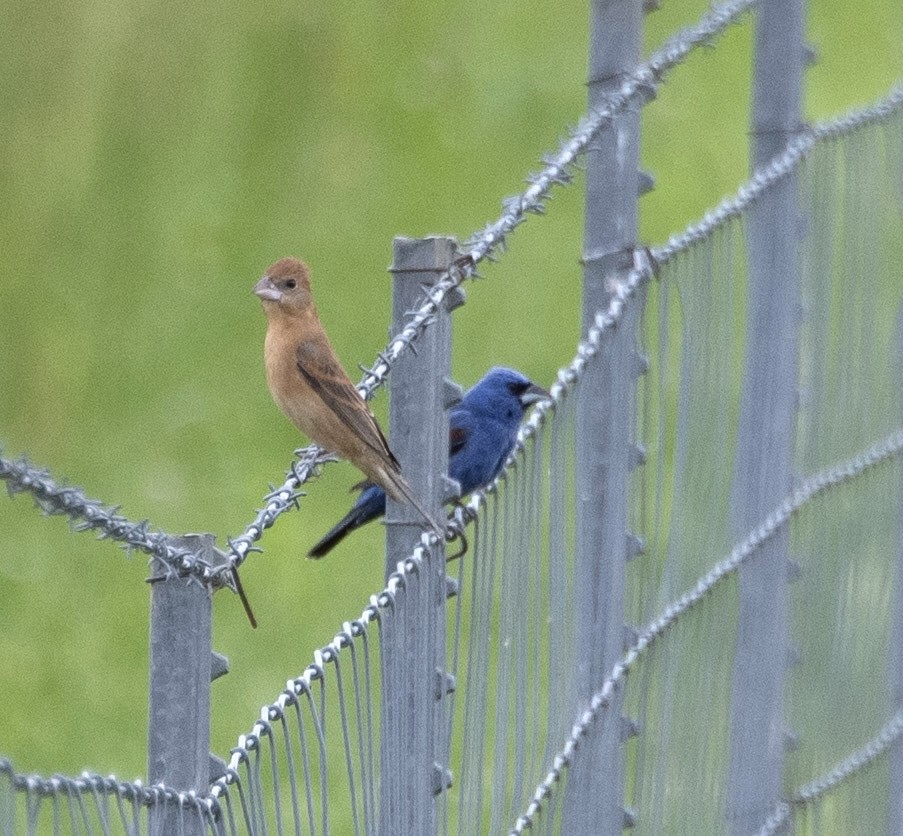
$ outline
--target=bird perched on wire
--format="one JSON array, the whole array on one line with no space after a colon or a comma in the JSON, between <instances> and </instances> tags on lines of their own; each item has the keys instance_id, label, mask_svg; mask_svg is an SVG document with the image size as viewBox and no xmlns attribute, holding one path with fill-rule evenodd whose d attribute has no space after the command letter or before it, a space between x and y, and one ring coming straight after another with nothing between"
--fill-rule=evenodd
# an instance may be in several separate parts
<instances>
[{"instance_id":1,"label":"bird perched on wire","mask_svg":"<svg viewBox=\"0 0 903 836\"><path fill-rule=\"evenodd\" d=\"M445 532L423 509L401 473L401 469L373 415L340 364L321 323L311 293L309 267L298 259L284 258L271 265L252 291L260 298L267 321L265 344L265 362L267 382L275 401L290 420L317 445L349 460L394 499L414 506L441 539Z\"/></svg>"},{"instance_id":2,"label":"bird perched on wire","mask_svg":"<svg viewBox=\"0 0 903 836\"><path fill-rule=\"evenodd\" d=\"M498 475L514 446L519 426L529 406L549 397L549 393L515 370L495 366L471 389L449 413L449 475L459 483L462 497L486 485ZM309 557L322 558L349 533L385 513L386 494L378 484L366 482L361 485L362 491L352 509L309 551Z\"/></svg>"}]
</instances>

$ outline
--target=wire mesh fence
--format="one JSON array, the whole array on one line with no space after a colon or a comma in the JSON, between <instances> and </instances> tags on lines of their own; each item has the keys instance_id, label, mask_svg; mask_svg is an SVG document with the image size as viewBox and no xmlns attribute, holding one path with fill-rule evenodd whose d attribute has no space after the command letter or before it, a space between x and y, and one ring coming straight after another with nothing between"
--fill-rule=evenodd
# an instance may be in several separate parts
<instances>
[{"instance_id":1,"label":"wire mesh fence","mask_svg":"<svg viewBox=\"0 0 903 836\"><path fill-rule=\"evenodd\" d=\"M96 776L42 778L20 774L0 759L0 833L561 833L756 832L889 832L900 823L903 584L900 575L903 330L903 89L870 109L802 132L730 199L661 248L607 253L619 276L604 283L604 306L591 311L574 359L560 370L549 400L533 409L503 474L455 508L448 526L465 552L444 565L444 544L427 533L388 573L386 585L285 687L200 788L149 786ZM570 180L569 166L616 114L646 95L667 68L736 19L752 3L738 2L713 11L693 32L677 36L582 125L541 176L445 269L360 387L371 395L404 351L447 313L446 298L558 184ZM297 504L297 490L328 459L309 449L241 537L214 560L129 520L25 463L0 457L0 474L12 492L29 492L43 511L150 553L172 583L223 586L270 525ZM788 252L800 292L775 302L792 308L767 315L793 327L793 394L789 482L762 507L770 468L751 469L742 449L745 431L763 453L780 445L768 416L777 409L753 384L775 376L776 360L758 328L764 302L755 294L774 196L792 194ZM600 472L623 468L625 488L616 550L586 534L611 511L611 498L587 512L587 428L608 434ZM745 793L750 717L763 754L779 765L756 798ZM623 614L612 615L593 563L623 562ZM619 377L621 427L600 404L599 374ZM757 576L767 551L780 572L776 587ZM776 712L760 718L759 686L777 694ZM764 627L775 643L743 655ZM614 791L594 792L599 773L615 776ZM446 602L444 623L437 623L437 594Z\"/></svg>"}]
</instances>

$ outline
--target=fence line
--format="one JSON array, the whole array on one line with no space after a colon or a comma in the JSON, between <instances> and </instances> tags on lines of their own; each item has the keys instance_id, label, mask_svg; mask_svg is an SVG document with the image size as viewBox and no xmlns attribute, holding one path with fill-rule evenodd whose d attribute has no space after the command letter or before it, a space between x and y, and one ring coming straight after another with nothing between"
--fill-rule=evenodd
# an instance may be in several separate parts
<instances>
[{"instance_id":1,"label":"fence line","mask_svg":"<svg viewBox=\"0 0 903 836\"><path fill-rule=\"evenodd\" d=\"M819 142L844 136L883 119L903 107L903 89L902 85L873 105L815 126L789 146L781 156L759 171L739 189L736 197L728 198L682 233L671 237L665 245L635 254L636 266L625 281L617 286L607 310L598 314L570 364L560 370L552 387L550 400L536 405L519 433L517 444L506 465L507 470L523 451L527 442L556 410L581 377L587 362L596 355L603 333L617 325L636 290L653 276L658 269L694 244L711 236L729 219L738 217L772 185L798 166ZM77 521L74 526L77 531L98 530L100 539L111 539L152 554L168 565L184 572L192 572L192 566L201 565L196 574L205 579L215 574L189 551L176 549L167 543L165 533L148 530L148 522L133 523L97 501L88 499L78 487L57 485L46 471L30 466L24 458L14 462L0 456L0 477L6 481L9 493L30 492L39 506L47 515L64 514ZM456 510L452 527L458 531L475 519L504 476L500 475L490 486L474 492L466 505ZM401 561L378 599L391 594L403 575L412 570L422 553L416 549L406 560ZM311 455L307 461L313 468L327 459ZM424 548L435 543L435 534L426 531Z\"/></svg>"},{"instance_id":2,"label":"fence line","mask_svg":"<svg viewBox=\"0 0 903 836\"><path fill-rule=\"evenodd\" d=\"M326 675L328 665L335 662L337 671L341 651L347 649L354 653L352 638L366 636L367 625L380 619L380 613L393 608L396 596L416 573L423 552L416 550L408 559L401 561L383 592L373 598L359 620L346 623L331 644L315 654L315 660L273 706L265 707L251 734L240 738L226 777L215 783L211 797L204 802L214 814L228 817L232 799L226 794L220 806L221 789L236 780L238 767L255 759L259 770L262 740L272 739L272 724L301 698L314 705L314 688ZM552 387L553 401L538 407L522 430L516 453L509 459L508 468L523 454L526 443L561 405L580 379L585 365L596 355L601 334L618 323L637 288L652 276L655 265L667 262L678 251L672 243L682 236L676 236L665 248L636 254L636 266L626 282L619 286L607 310L597 315L585 341L581 343L571 364L559 372L557 383ZM10 482L16 491L20 486L32 492L38 500L52 501L60 513L76 514L79 507L66 492L74 489L57 487L43 472L35 471L41 478L34 479L33 469L21 464L18 477ZM850 117L813 129L813 133L822 138L832 138L873 121L878 113L892 114L903 102L902 90L897 90L886 102ZM503 476L487 489L474 494L464 511L458 512L459 524L476 519L488 496L494 494L507 477ZM105 514L97 515L94 510L85 513L86 518L114 520L103 533L111 537L122 533L121 520L115 512L105 508ZM720 214L723 219L734 215L736 202L726 201L727 210ZM743 191L748 206L760 189ZM533 800L542 802L549 794L542 787ZM698 234L683 237L689 244L700 239ZM715 232L717 225L710 222L708 236ZM322 729L318 729L316 734L322 748ZM102 791L94 783L93 792ZM709 214L707 218L718 216L718 212ZM372 794L367 804L372 808ZM669 620L662 629L672 626ZM307 784L306 795L312 792Z\"/></svg>"},{"instance_id":3,"label":"fence line","mask_svg":"<svg viewBox=\"0 0 903 836\"><path fill-rule=\"evenodd\" d=\"M761 168L731 196L663 244L634 256L638 263L605 313L600 312L570 365L559 371L552 393L554 401L560 401L580 374L587 358L595 354L602 333L621 319L624 304L637 288L673 258L711 236L730 219L738 218L772 186L795 170L821 142L840 138L882 121L903 108L903 84L894 86L886 96L867 106L807 128L799 137L791 141L783 152ZM8 494L29 492L45 515L68 515L75 531L98 531L98 539L110 539L124 544L127 554L133 547L154 557L165 571L197 576L201 581L224 586L226 566L213 567L191 552L171 546L164 531L151 530L149 521L134 522L117 513L120 506L104 506L100 501L89 499L79 487L57 484L47 470L30 465L25 457L13 461L0 455L0 478L6 482ZM300 450L285 483L264 496L265 506L241 536L229 540L229 559L239 565L250 552L261 550L255 544L283 512L299 506L301 485L319 475L321 467L336 457L313 446ZM521 432L513 457L526 439L531 437L553 405L538 403ZM440 304L452 287L433 295L433 290L456 270L455 266L430 290L430 300L421 307ZM740 2L730 15L727 25L752 4ZM592 138L588 136L579 151L573 151L571 162L557 167L568 167ZM705 42L705 37L696 33L694 45ZM543 173L552 181L550 165Z\"/></svg>"},{"instance_id":4,"label":"fence line","mask_svg":"<svg viewBox=\"0 0 903 836\"><path fill-rule=\"evenodd\" d=\"M598 314L570 364L559 371L550 392L551 400L536 405L520 431L517 444L500 476L490 485L473 493L467 504L456 509L451 527L459 532L480 517L489 497L495 494L506 479L509 471L523 454L528 443L555 413L580 380L588 363L597 355L603 334L618 325L639 288L652 277L659 268L693 245L711 236L728 220L739 216L771 186L800 164L819 142L844 136L893 114L903 106L902 86L876 104L838 119L816 126L763 171L755 173L735 198L727 199L684 234L672 237L664 247L635 253L636 266L624 282L615 287L608 309ZM903 435L898 433L848 463L852 469L848 473L842 465L814 477L791 495L779 511L788 517L772 516L750 536L770 537L803 504L829 487L847 480L891 456L896 456L903 445ZM761 542L755 539L740 544L730 558L713 569L692 592L674 603L685 605L676 612L669 609L644 632L629 658L630 662L611 683L606 683L604 703L595 694L590 710L596 713L607 705L611 690L660 633L668 628L682 611L696 605L713 585L732 573ZM371 602L355 625L362 632L368 623L379 619L379 611L389 609L408 578L416 576L421 569L425 553L436 542L434 533L424 532L421 543L406 560L400 561L382 593L372 597ZM320 666L310 666L291 686L295 693L284 692L290 702L322 674ZM233 754L230 775L217 782L216 795L227 785L243 755ZM336 654L345 646L337 637L330 646ZM540 800L549 790L544 784L537 791L534 801ZM254 747L259 730L255 727L248 739ZM560 771L549 774L553 783L560 778ZM247 747L241 738L236 752ZM522 830L533 818L528 816Z\"/></svg>"}]
</instances>

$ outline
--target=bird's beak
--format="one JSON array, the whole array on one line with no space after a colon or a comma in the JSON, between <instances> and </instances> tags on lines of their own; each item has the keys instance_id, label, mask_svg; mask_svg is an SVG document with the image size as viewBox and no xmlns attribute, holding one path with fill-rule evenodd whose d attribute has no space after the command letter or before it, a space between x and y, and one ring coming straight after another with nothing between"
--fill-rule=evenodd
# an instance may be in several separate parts
<instances>
[{"instance_id":1,"label":"bird's beak","mask_svg":"<svg viewBox=\"0 0 903 836\"><path fill-rule=\"evenodd\" d=\"M263 300L267 300L277 302L281 299L282 294L272 281L268 275L264 275L257 283L252 292Z\"/></svg>"},{"instance_id":2,"label":"bird's beak","mask_svg":"<svg viewBox=\"0 0 903 836\"><path fill-rule=\"evenodd\" d=\"M551 398L550 393L545 389L535 384L531 383L529 387L520 394L519 399L524 408L536 403Z\"/></svg>"}]
</instances>

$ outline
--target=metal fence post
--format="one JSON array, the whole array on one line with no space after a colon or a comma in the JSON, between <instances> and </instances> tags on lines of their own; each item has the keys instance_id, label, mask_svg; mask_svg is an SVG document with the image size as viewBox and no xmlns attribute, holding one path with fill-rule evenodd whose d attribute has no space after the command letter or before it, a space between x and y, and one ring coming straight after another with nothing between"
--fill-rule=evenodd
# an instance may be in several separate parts
<instances>
[{"instance_id":1,"label":"metal fence post","mask_svg":"<svg viewBox=\"0 0 903 836\"><path fill-rule=\"evenodd\" d=\"M903 506L899 514L900 523L899 538L893 584L891 630L888 659L891 714L903 710ZM897 740L892 746L889 753L888 833L894 836L903 836L903 740ZM895 327L894 355L895 369L898 379L903 380L903 305L897 311ZM903 497L903 486L901 486L901 497Z\"/></svg>"},{"instance_id":2,"label":"metal fence post","mask_svg":"<svg viewBox=\"0 0 903 836\"><path fill-rule=\"evenodd\" d=\"M416 578L406 585L404 611L396 610L393 618L402 619L382 646L382 729L381 734L380 833L386 836L425 836L438 830L435 796L447 788L449 780L445 714L446 679L445 674L445 547L440 545L430 553ZM453 294L431 328L417 341L416 352L405 353L395 365L390 380L390 446L402 466L403 473L424 506L438 520L443 519L443 505L451 495L446 475L448 458L447 378L450 372L451 334L450 310L463 302L463 292ZM394 239L392 332L398 333L428 286L453 262L457 249L454 238L432 237L421 239ZM423 521L414 508L389 501L387 505L386 577L396 570L397 562L410 556L423 528Z\"/></svg>"},{"instance_id":3,"label":"metal fence post","mask_svg":"<svg viewBox=\"0 0 903 836\"><path fill-rule=\"evenodd\" d=\"M791 489L795 416L797 397L800 291L798 255L800 225L796 198L797 178L792 174L777 183L750 211L748 227L748 328L737 452L731 501L734 530L739 538L758 525ZM780 532L739 570L740 601L731 698L731 747L727 813L733 834L754 832L781 797L785 739L783 695L788 654L788 604L787 595L789 532ZM757 8L752 125L752 165L755 170L779 153L800 129L804 41L804 0L762 0Z\"/></svg>"},{"instance_id":4,"label":"metal fence post","mask_svg":"<svg viewBox=\"0 0 903 836\"><path fill-rule=\"evenodd\" d=\"M894 578L892 628L889 665L890 670L891 704L894 713L903 709L903 525L901 525L900 536L900 546L897 551L896 570ZM889 756L888 833L897 836L903 835L903 740L898 739L891 747ZM903 507L899 518L903 521Z\"/></svg>"},{"instance_id":5,"label":"metal fence post","mask_svg":"<svg viewBox=\"0 0 903 836\"><path fill-rule=\"evenodd\" d=\"M577 652L575 691L578 712L601 686L607 672L623 652L625 566L628 555L628 477L632 459L633 393L636 367L633 363L638 302L617 328L604 336L599 355L583 376L577 402L576 473L577 484L575 589ZM639 108L622 111L596 138L587 153L584 241L583 333L609 302L611 285L633 266L633 250L636 244L640 115ZM623 772L620 719L621 695L615 695L607 721L587 735L569 771L561 831L570 834L618 834L630 820L623 808ZM641 60L643 0L593 0L591 14L589 70L589 108L597 106Z\"/></svg>"},{"instance_id":6,"label":"metal fence post","mask_svg":"<svg viewBox=\"0 0 903 836\"><path fill-rule=\"evenodd\" d=\"M206 793L209 787L210 769L210 685L213 672L225 672L221 666L212 665L211 642L211 590L193 579L173 577L154 579L152 585L150 644L148 777L151 785L161 783L174 790ZM193 836L207 833L201 818L181 814L177 806L164 805L151 809L151 833L176 833ZM173 546L188 549L214 564L214 536L206 534L172 538Z\"/></svg>"}]
</instances>

